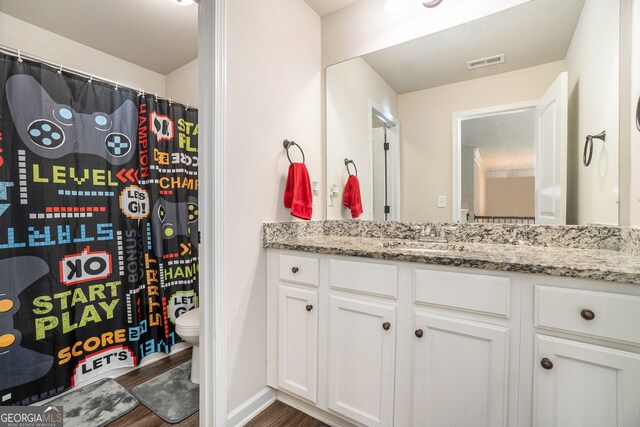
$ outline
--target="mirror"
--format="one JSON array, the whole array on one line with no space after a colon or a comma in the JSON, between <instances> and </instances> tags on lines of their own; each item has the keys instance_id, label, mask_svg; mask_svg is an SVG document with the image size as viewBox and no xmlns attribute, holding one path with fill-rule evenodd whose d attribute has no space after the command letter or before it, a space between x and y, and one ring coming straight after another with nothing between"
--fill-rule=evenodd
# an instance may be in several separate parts
<instances>
[{"instance_id":1,"label":"mirror","mask_svg":"<svg viewBox=\"0 0 640 427\"><path fill-rule=\"evenodd\" d=\"M352 160L358 170L363 212L359 219L415 221L547 224L618 224L619 46L620 0L532 0L469 23L333 65L326 69L327 181L329 188L327 219L351 218L351 211L341 202L348 173L344 159ZM592 149L592 160L587 167L582 160L588 135L594 136L587 152ZM594 138L605 130L605 140Z\"/></svg>"}]
</instances>

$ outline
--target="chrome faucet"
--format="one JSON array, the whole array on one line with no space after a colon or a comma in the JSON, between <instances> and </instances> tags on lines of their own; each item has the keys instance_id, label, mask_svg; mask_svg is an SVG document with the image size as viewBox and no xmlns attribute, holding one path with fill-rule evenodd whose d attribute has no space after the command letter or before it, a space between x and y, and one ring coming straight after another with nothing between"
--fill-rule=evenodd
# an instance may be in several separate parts
<instances>
[{"instance_id":1,"label":"chrome faucet","mask_svg":"<svg viewBox=\"0 0 640 427\"><path fill-rule=\"evenodd\" d=\"M444 227L442 227L440 231L440 235L436 235L436 227L432 225L427 225L423 227L417 226L412 226L411 229L415 231L420 231L418 238L418 242L439 243L447 243L447 240Z\"/></svg>"}]
</instances>

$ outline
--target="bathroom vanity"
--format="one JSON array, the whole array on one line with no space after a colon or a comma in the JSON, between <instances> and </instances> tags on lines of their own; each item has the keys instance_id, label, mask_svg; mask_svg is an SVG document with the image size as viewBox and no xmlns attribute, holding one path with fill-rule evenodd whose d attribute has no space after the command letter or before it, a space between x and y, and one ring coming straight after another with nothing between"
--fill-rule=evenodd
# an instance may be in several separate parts
<instances>
[{"instance_id":1,"label":"bathroom vanity","mask_svg":"<svg viewBox=\"0 0 640 427\"><path fill-rule=\"evenodd\" d=\"M495 234L506 233L499 226L484 228L486 243L454 242L440 245L419 243L412 239L385 238L375 232L329 235L318 232L271 232L266 224L264 245L268 248L268 383L287 402L317 416L328 413L344 421L344 425L385 426L627 426L640 424L640 302L640 262L636 253L610 249L621 238L608 228L564 227L563 236L574 236L572 242L557 242L573 248L553 246L540 230L553 234L555 228L506 227L509 237L524 232L537 234L538 242L500 243ZM475 240L468 231L479 227L468 226L467 240Z\"/></svg>"}]
</instances>

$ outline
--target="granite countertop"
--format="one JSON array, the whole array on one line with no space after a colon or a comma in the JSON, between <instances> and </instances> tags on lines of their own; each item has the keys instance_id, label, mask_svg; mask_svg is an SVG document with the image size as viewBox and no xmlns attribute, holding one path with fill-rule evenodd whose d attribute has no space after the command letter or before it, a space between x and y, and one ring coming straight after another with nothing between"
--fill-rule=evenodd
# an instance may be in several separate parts
<instances>
[{"instance_id":1,"label":"granite countertop","mask_svg":"<svg viewBox=\"0 0 640 427\"><path fill-rule=\"evenodd\" d=\"M512 244L466 242L442 243L424 243L413 240L347 236L319 234L309 235L281 234L264 240L264 247L269 248L361 257L448 266L464 267L511 272L526 273L640 284L640 258L637 254L608 249L577 248Z\"/></svg>"}]
</instances>

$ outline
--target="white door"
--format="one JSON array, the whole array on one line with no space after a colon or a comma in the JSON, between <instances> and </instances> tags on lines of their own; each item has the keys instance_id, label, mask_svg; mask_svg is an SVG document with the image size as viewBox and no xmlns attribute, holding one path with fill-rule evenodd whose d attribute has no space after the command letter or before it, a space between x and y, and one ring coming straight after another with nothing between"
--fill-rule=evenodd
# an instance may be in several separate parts
<instances>
[{"instance_id":1,"label":"white door","mask_svg":"<svg viewBox=\"0 0 640 427\"><path fill-rule=\"evenodd\" d=\"M574 341L540 335L536 335L536 357L534 371L534 427L620 427L640 426L640 355L632 353Z\"/></svg>"},{"instance_id":2,"label":"white door","mask_svg":"<svg viewBox=\"0 0 640 427\"><path fill-rule=\"evenodd\" d=\"M536 130L535 181L536 197L535 220L537 224L566 224L567 152L568 93L568 73L563 71L549 88L543 97L539 99L536 108Z\"/></svg>"},{"instance_id":3,"label":"white door","mask_svg":"<svg viewBox=\"0 0 640 427\"><path fill-rule=\"evenodd\" d=\"M385 127L372 128L373 172L373 190L372 188L373 198L372 215L371 219L375 220L384 221L385 219L386 192L388 187L388 170L387 161L385 157L384 143L385 143Z\"/></svg>"},{"instance_id":4,"label":"white door","mask_svg":"<svg viewBox=\"0 0 640 427\"><path fill-rule=\"evenodd\" d=\"M317 376L318 354L318 297L317 292L281 285L279 289L278 314L278 382L279 387L293 394L317 404Z\"/></svg>"},{"instance_id":5,"label":"white door","mask_svg":"<svg viewBox=\"0 0 640 427\"><path fill-rule=\"evenodd\" d=\"M441 426L454 427L505 427L507 414L508 354L508 328L481 323L447 316L417 312L415 318L413 393L413 427L437 427Z\"/></svg>"},{"instance_id":6,"label":"white door","mask_svg":"<svg viewBox=\"0 0 640 427\"><path fill-rule=\"evenodd\" d=\"M329 378L329 408L343 415L368 426L393 426L394 371L395 357L395 307L358 299L346 298L330 295L330 355Z\"/></svg>"}]
</instances>

